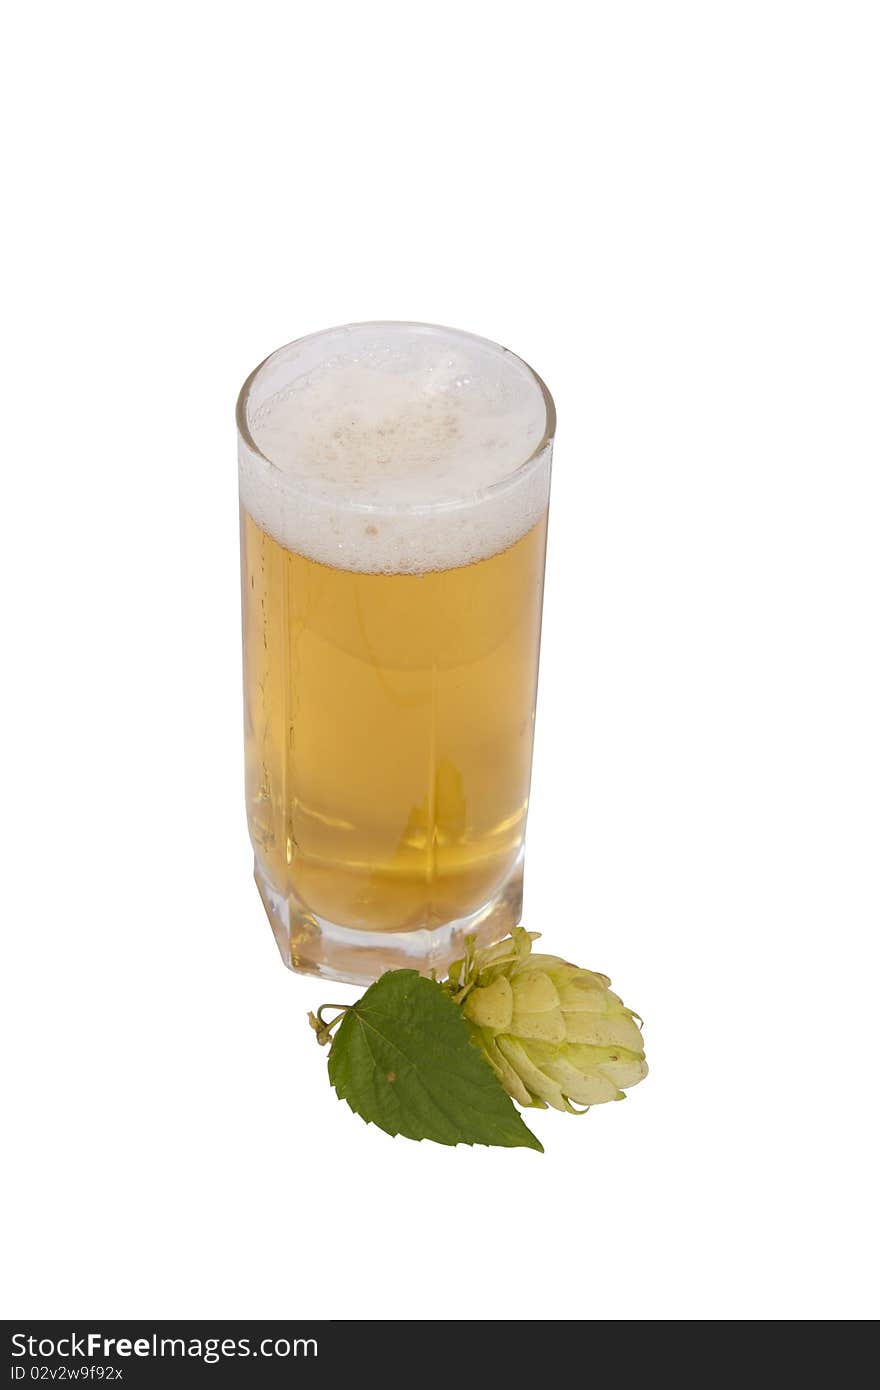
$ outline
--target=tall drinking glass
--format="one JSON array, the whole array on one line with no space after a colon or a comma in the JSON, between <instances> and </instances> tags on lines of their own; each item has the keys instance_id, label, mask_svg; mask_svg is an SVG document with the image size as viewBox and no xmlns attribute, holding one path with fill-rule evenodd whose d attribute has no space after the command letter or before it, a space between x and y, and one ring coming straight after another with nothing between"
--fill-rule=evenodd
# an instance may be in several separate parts
<instances>
[{"instance_id":1,"label":"tall drinking glass","mask_svg":"<svg viewBox=\"0 0 880 1390\"><path fill-rule=\"evenodd\" d=\"M488 945L519 921L537 677L554 406L541 380L518 356L480 337L432 325L381 322L350 325L311 335L273 352L247 379L238 402L247 814L259 890L285 963L298 970L361 983L401 965L441 974L471 934Z\"/></svg>"}]
</instances>

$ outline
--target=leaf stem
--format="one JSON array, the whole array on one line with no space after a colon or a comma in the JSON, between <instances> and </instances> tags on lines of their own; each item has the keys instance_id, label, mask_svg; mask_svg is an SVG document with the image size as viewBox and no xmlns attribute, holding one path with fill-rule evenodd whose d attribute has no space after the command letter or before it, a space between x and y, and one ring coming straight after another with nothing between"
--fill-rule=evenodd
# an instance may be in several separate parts
<instances>
[{"instance_id":1,"label":"leaf stem","mask_svg":"<svg viewBox=\"0 0 880 1390\"><path fill-rule=\"evenodd\" d=\"M317 1035L317 1042L322 1046L327 1045L331 1040L332 1032L352 1006L348 1005L327 1003L319 1007L316 1015L310 1011L308 1015L310 1025ZM340 1010L335 1017L328 1021L324 1019L323 1014L326 1009L333 1009Z\"/></svg>"}]
</instances>

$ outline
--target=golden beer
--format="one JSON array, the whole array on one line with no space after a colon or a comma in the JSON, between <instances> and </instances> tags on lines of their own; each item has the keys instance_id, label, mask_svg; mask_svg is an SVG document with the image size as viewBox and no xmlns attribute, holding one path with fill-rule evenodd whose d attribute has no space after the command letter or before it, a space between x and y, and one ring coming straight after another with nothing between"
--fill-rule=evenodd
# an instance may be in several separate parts
<instances>
[{"instance_id":1,"label":"golden beer","mask_svg":"<svg viewBox=\"0 0 880 1390\"><path fill-rule=\"evenodd\" d=\"M287 964L340 977L365 980L396 964L443 968L470 930L486 940L501 936L519 919L521 859L529 790L549 485L546 393L524 364L511 359L531 391L527 407L491 409L472 388L486 348L495 374L501 349L447 330L420 330L415 353L409 344L416 325L360 325L344 331L330 366L291 344L295 394L283 385L255 402L252 387L274 358L251 377L242 480L241 540L247 814L258 884ZM493 456L488 485L478 488L485 453L527 454L530 443L547 457L517 483L508 459ZM402 335L406 370L387 366L386 345L399 357ZM472 392L446 399L464 370ZM429 375L439 351L445 387ZM513 419L509 445L498 422Z\"/></svg>"}]
</instances>

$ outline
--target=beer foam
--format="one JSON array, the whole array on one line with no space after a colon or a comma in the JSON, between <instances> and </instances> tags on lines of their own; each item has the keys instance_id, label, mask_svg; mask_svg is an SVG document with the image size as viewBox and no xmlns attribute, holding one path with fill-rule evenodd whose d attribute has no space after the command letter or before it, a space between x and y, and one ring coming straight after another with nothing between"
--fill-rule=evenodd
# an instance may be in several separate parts
<instances>
[{"instance_id":1,"label":"beer foam","mask_svg":"<svg viewBox=\"0 0 880 1390\"><path fill-rule=\"evenodd\" d=\"M243 506L260 527L289 549L334 567L373 573L419 573L461 566L505 550L536 523L548 505L553 407L540 381L525 363L501 347L471 335L425 324L359 324L318 334L283 347L264 362L246 383L239 404L240 489Z\"/></svg>"}]
</instances>

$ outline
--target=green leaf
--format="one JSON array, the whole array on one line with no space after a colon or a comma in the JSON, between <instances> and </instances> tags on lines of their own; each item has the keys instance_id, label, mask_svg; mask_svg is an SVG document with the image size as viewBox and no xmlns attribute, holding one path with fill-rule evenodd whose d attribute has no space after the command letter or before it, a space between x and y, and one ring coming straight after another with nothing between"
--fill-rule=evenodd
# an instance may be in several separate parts
<instances>
[{"instance_id":1,"label":"green leaf","mask_svg":"<svg viewBox=\"0 0 880 1390\"><path fill-rule=\"evenodd\" d=\"M411 970L396 970L385 973L345 1015L333 1039L328 1065L331 1084L356 1114L390 1134L451 1145L461 1143L544 1149L523 1120L471 1038L467 1021L439 984Z\"/></svg>"}]
</instances>

